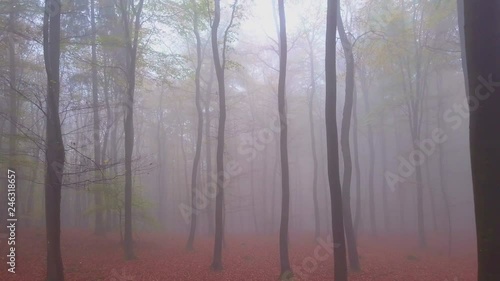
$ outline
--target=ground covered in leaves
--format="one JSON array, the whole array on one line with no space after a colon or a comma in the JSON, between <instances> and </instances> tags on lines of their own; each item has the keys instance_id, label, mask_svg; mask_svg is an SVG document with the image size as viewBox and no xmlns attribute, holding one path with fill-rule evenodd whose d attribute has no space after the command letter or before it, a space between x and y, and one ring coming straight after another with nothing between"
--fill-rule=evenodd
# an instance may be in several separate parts
<instances>
[{"instance_id":1,"label":"ground covered in leaves","mask_svg":"<svg viewBox=\"0 0 500 281\"><path fill-rule=\"evenodd\" d=\"M76 230L63 230L62 235L62 246L66 280L73 281L178 281L182 280L231 281L256 281L279 280L279 260L278 241L276 235L248 236L228 236L223 255L224 270L220 272L212 272L209 268L212 256L213 239L199 237L195 243L195 251L187 252L184 248L186 239L181 236L170 236L159 234L140 234L135 237L136 260L124 261L117 234L104 237L97 237L88 232ZM425 251L417 249L415 237L393 237L377 238L361 237L359 243L362 271L350 273L350 280L433 281L450 281L475 280L477 267L472 239L457 241L451 257L449 257L443 239L434 237ZM306 280L319 281L333 280L333 258L330 253L331 239L326 236L318 241L307 235L300 236L292 235L290 246L290 257L296 281ZM0 272L0 280L25 281L44 280L45 270L45 238L43 230L19 231L17 239L17 255L16 274L7 273L5 249L1 249L2 253L0 260L4 267ZM5 246L5 240L0 245Z\"/></svg>"}]
</instances>

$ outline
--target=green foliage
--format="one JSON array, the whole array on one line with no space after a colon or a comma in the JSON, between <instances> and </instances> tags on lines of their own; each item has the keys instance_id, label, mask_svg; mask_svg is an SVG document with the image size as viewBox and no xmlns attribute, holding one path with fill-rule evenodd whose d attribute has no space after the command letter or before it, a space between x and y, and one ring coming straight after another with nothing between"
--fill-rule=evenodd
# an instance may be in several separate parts
<instances>
[{"instance_id":1,"label":"green foliage","mask_svg":"<svg viewBox=\"0 0 500 281\"><path fill-rule=\"evenodd\" d=\"M103 196L103 204L99 207L95 206L95 205L86 210L85 215L91 215L98 211L106 212L110 211L115 214L124 216L123 208L124 210L124 186L125 182L124 176L120 176L113 179L93 184L87 189L87 192L93 193L99 190ZM139 185L135 184L132 189L133 191L132 197L133 219L147 224L154 227L158 227L158 224L154 218L149 214L153 204L142 196L143 187Z\"/></svg>"}]
</instances>

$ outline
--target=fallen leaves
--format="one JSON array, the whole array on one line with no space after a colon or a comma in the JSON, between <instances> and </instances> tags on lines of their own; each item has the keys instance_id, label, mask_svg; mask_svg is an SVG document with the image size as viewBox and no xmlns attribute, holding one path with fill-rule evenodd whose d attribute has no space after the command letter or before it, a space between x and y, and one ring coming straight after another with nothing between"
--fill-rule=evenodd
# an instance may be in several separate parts
<instances>
[{"instance_id":1,"label":"fallen leaves","mask_svg":"<svg viewBox=\"0 0 500 281\"><path fill-rule=\"evenodd\" d=\"M223 250L223 272L214 272L210 270L213 246L212 237L197 237L194 250L189 252L184 249L185 237L159 234L141 234L135 242L135 249L138 259L125 262L117 234L104 237L97 237L88 232L77 230L63 230L62 235L62 247L66 281L185 281L189 280L212 281L275 281L279 279L279 256L277 235L271 236L227 236L227 245ZM460 281L476 280L476 258L472 251L457 254L451 258L439 253L438 247L430 247L425 251L416 249L412 246L414 241L407 237L378 239L364 238L359 240L362 271L350 273L350 280L357 281L371 280L376 281L443 281L447 280ZM18 266L16 274L10 274L5 270L0 271L0 280L13 281L31 281L44 280L45 272L45 238L41 230L23 230L18 232ZM293 238L290 244L290 261L294 270L301 269L294 276L294 281L322 281L333 280L333 259L330 255L317 261L312 260L317 243L308 235ZM304 267L304 260L315 263ZM2 252L0 262L4 263L5 257Z\"/></svg>"}]
</instances>

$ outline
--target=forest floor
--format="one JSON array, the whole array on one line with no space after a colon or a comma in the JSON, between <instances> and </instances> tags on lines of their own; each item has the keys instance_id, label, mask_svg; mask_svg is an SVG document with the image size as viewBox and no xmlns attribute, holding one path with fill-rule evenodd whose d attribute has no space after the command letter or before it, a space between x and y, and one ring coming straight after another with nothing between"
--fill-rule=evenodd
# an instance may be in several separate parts
<instances>
[{"instance_id":1,"label":"forest floor","mask_svg":"<svg viewBox=\"0 0 500 281\"><path fill-rule=\"evenodd\" d=\"M224 270L220 272L212 272L209 268L212 256L213 241L208 238L197 238L194 251L190 252L185 251L185 237L154 234L140 234L136 237L135 248L137 259L125 262L117 234L104 237L97 237L88 232L77 230L63 230L62 235L62 250L66 281L165 281L198 280L215 281L264 281L278 280L279 268L279 260L278 241L276 236L228 236L226 247L223 251L223 260ZM411 237L394 237L375 238L361 237L359 243L362 271L350 273L350 280L357 281L367 280L416 281L475 281L477 266L473 243L457 242L452 256L448 257L444 239L432 238L426 251L417 249L415 239ZM331 253L331 239L326 236L318 241L307 235L301 236L292 235L290 246L290 259L297 281L322 281L333 280L333 259ZM16 274L7 273L6 258L3 248L0 261L3 265L0 274L0 281L33 281L44 280L45 268L45 236L43 230L19 230L16 244ZM5 246L5 240L0 245Z\"/></svg>"}]
</instances>

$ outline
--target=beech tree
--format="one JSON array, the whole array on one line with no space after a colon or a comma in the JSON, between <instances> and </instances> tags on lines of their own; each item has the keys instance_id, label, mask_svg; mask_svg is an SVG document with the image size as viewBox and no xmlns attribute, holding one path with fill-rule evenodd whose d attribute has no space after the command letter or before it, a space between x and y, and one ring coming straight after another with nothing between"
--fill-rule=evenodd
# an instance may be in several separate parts
<instances>
[{"instance_id":1,"label":"beech tree","mask_svg":"<svg viewBox=\"0 0 500 281\"><path fill-rule=\"evenodd\" d=\"M351 198L352 162L350 143L350 131L353 106L355 81L354 80L355 74L353 49L353 45L347 36L342 19L340 9L339 7L338 12L338 29L342 46L343 47L346 63L346 79L345 100L341 128L341 147L344 164L344 170L342 182L343 209L344 213L345 237L346 237L348 254L351 269L358 272L360 269L359 259L357 249L357 245L352 216L351 207Z\"/></svg>"},{"instance_id":2,"label":"beech tree","mask_svg":"<svg viewBox=\"0 0 500 281\"><path fill-rule=\"evenodd\" d=\"M487 0L477 1L463 0L463 20L466 66L467 96L469 100L470 118L470 147L476 222L478 257L478 275L477 280L500 280L500 268L498 264L500 257L500 221L498 217L500 210L500 174L498 170L498 159L500 159L500 133L498 129L500 125L500 96L499 92L500 70L500 55L498 48L500 41L500 18L497 14L500 8L500 2Z\"/></svg>"},{"instance_id":3,"label":"beech tree","mask_svg":"<svg viewBox=\"0 0 500 281\"><path fill-rule=\"evenodd\" d=\"M328 0L327 17L326 42L325 70L326 82L325 116L326 124L327 148L328 176L329 180L331 209L332 229L334 248L334 277L336 281L344 281L348 280L347 271L346 248L344 232L344 223L342 195L340 180L340 174L336 109L336 101L337 97L336 84L336 36L339 4L337 0Z\"/></svg>"},{"instance_id":4,"label":"beech tree","mask_svg":"<svg viewBox=\"0 0 500 281\"><path fill-rule=\"evenodd\" d=\"M144 0L139 0L136 6L133 0L120 0L118 5L121 14L124 33L124 39L126 58L126 81L127 85L124 99L125 113L124 123L125 161L125 201L124 205L125 209L124 247L125 259L134 259L135 255L133 250L132 231L132 156L134 145L134 123L133 119L134 107L134 98L136 78L137 53L139 42L139 34L142 22L141 17Z\"/></svg>"},{"instance_id":5,"label":"beech tree","mask_svg":"<svg viewBox=\"0 0 500 281\"><path fill-rule=\"evenodd\" d=\"M61 15L59 2L51 0L45 0L45 12L43 20L43 47L45 67L47 78L46 123L46 145L45 158L46 162L45 185L45 204L47 251L47 280L52 281L64 281L63 265L61 253L60 236L60 224L61 192L65 159L65 150L62 136L59 112L60 84L60 66L61 22Z\"/></svg>"},{"instance_id":6,"label":"beech tree","mask_svg":"<svg viewBox=\"0 0 500 281\"><path fill-rule=\"evenodd\" d=\"M281 274L281 280L287 280L291 278L292 274L289 260L288 245L289 208L290 192L288 153L288 147L287 134L288 132L286 110L286 78L287 56L287 41L286 24L284 0L278 0L279 22L279 33L280 51L278 97L278 108L280 123L280 154L281 166L282 198L281 215L279 241Z\"/></svg>"},{"instance_id":7,"label":"beech tree","mask_svg":"<svg viewBox=\"0 0 500 281\"><path fill-rule=\"evenodd\" d=\"M196 59L195 82L195 101L197 112L197 126L196 149L193 163L191 179L191 209L192 207L190 230L188 240L186 247L188 250L192 250L196 228L197 215L196 214L197 210L195 204L197 188L198 168L200 160L203 132L203 112L201 102L201 93L200 76L202 64L202 49L199 28L199 16L197 4L195 0L191 1L193 12L193 31L196 41Z\"/></svg>"},{"instance_id":8,"label":"beech tree","mask_svg":"<svg viewBox=\"0 0 500 281\"><path fill-rule=\"evenodd\" d=\"M216 198L215 221L215 237L213 261L211 266L213 270L218 271L223 270L222 261L222 256L224 217L223 213L224 205L224 146L225 134L226 112L225 78L224 75L227 61L226 56L229 31L233 24L239 0L235 0L232 6L232 11L229 24L224 31L222 50L219 54L218 33L218 29L220 24L221 16L220 0L215 0L214 15L211 32L211 43L216 74L218 85L219 107L219 115L217 135L216 165L217 177Z\"/></svg>"}]
</instances>

